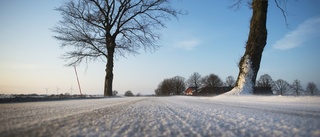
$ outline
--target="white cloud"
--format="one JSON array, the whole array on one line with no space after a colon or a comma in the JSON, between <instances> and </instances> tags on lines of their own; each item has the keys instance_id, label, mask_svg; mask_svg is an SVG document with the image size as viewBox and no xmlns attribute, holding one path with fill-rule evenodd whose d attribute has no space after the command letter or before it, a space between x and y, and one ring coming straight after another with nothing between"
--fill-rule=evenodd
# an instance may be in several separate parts
<instances>
[{"instance_id":1,"label":"white cloud","mask_svg":"<svg viewBox=\"0 0 320 137\"><path fill-rule=\"evenodd\" d=\"M301 24L294 30L288 33L281 39L277 41L276 42L273 46L273 48L282 50L286 50L294 48L300 46L302 46L304 42L305 42L316 37L320 36L320 17L316 17L314 18L310 18Z\"/></svg>"},{"instance_id":2,"label":"white cloud","mask_svg":"<svg viewBox=\"0 0 320 137\"><path fill-rule=\"evenodd\" d=\"M175 47L180 48L186 50L190 50L194 49L194 47L198 46L200 44L199 40L193 39L189 39L191 40L184 40L176 42L174 44Z\"/></svg>"}]
</instances>

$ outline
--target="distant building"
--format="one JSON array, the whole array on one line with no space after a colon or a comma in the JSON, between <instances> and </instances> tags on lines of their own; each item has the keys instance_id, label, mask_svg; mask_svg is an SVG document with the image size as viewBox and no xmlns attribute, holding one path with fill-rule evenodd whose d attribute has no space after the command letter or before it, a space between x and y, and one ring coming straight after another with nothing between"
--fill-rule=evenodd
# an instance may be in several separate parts
<instances>
[{"instance_id":1,"label":"distant building","mask_svg":"<svg viewBox=\"0 0 320 137\"><path fill-rule=\"evenodd\" d=\"M255 87L254 90L254 95L273 95L273 93L271 87Z\"/></svg>"},{"instance_id":2,"label":"distant building","mask_svg":"<svg viewBox=\"0 0 320 137\"><path fill-rule=\"evenodd\" d=\"M223 94L233 89L233 87L205 87L201 88L195 92L194 91L192 95L203 96L213 96ZM272 93L271 87L255 87L254 89L254 93L252 94L257 95L273 95L273 91Z\"/></svg>"},{"instance_id":3,"label":"distant building","mask_svg":"<svg viewBox=\"0 0 320 137\"><path fill-rule=\"evenodd\" d=\"M213 96L222 94L227 92L231 90L233 87L202 87L204 88L200 88L197 93L196 95L201 96Z\"/></svg>"},{"instance_id":4,"label":"distant building","mask_svg":"<svg viewBox=\"0 0 320 137\"><path fill-rule=\"evenodd\" d=\"M196 91L197 93L197 88L195 87L188 87L185 92L185 95L195 95Z\"/></svg>"}]
</instances>

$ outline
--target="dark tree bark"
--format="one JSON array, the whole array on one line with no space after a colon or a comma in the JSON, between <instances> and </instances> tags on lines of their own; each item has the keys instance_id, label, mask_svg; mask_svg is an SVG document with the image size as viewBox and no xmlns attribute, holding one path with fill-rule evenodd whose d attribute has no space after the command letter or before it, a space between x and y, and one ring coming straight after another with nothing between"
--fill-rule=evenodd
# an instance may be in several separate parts
<instances>
[{"instance_id":1,"label":"dark tree bark","mask_svg":"<svg viewBox=\"0 0 320 137\"><path fill-rule=\"evenodd\" d=\"M263 50L266 44L267 36L267 31L266 26L267 16L268 0L253 0L252 2L252 6L253 12L250 24L250 30L248 40L246 44L246 49L244 54L240 61L239 66L239 74L234 88L231 92L230 94L253 94L256 77L260 67L260 63L262 55Z\"/></svg>"},{"instance_id":2,"label":"dark tree bark","mask_svg":"<svg viewBox=\"0 0 320 137\"><path fill-rule=\"evenodd\" d=\"M110 44L110 46L106 49L108 49L108 53L106 69L105 83L104 90L104 94L105 96L109 95L107 96L112 96L112 92L113 88L112 89L113 83L113 75L114 59L114 54L115 46L112 46L116 44Z\"/></svg>"}]
</instances>

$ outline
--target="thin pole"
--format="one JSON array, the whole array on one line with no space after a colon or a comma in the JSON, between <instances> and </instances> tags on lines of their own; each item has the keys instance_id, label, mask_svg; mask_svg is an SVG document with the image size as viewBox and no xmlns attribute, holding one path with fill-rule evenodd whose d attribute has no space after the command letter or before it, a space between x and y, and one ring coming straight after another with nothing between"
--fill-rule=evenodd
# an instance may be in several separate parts
<instances>
[{"instance_id":1,"label":"thin pole","mask_svg":"<svg viewBox=\"0 0 320 137\"><path fill-rule=\"evenodd\" d=\"M81 96L82 94L80 84L78 77L77 70L76 71L76 66L74 64L74 68L77 80L80 93Z\"/></svg>"}]
</instances>

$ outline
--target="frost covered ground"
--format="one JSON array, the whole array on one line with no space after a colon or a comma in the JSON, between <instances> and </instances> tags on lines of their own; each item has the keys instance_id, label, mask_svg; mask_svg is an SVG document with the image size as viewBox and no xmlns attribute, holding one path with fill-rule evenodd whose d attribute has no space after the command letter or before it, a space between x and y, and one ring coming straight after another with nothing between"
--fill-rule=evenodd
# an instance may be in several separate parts
<instances>
[{"instance_id":1,"label":"frost covered ground","mask_svg":"<svg viewBox=\"0 0 320 137\"><path fill-rule=\"evenodd\" d=\"M0 136L135 136L139 137L144 136L240 136L320 136L320 97L263 97L247 96L243 97L229 96L207 97L197 97L175 96L173 97L142 97L120 98L113 98L82 100L50 101L45 102L15 103L0 104Z\"/></svg>"}]
</instances>

